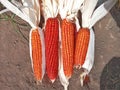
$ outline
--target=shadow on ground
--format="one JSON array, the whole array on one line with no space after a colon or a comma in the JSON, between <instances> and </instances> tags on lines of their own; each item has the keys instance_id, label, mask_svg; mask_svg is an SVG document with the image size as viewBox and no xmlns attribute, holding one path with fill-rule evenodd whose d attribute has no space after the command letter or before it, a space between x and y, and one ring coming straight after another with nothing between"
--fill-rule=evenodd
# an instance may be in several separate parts
<instances>
[{"instance_id":1,"label":"shadow on ground","mask_svg":"<svg viewBox=\"0 0 120 90\"><path fill-rule=\"evenodd\" d=\"M120 57L115 57L111 59L108 64L107 63L103 70L100 78L100 90L120 90Z\"/></svg>"},{"instance_id":2,"label":"shadow on ground","mask_svg":"<svg viewBox=\"0 0 120 90\"><path fill-rule=\"evenodd\" d=\"M116 21L118 27L120 27L120 6L118 1L115 6L110 10L110 13L115 21ZM108 0L98 0L97 8L99 6L106 1ZM103 7L108 7L110 5L108 4L107 4ZM107 9L106 8L106 10L107 10Z\"/></svg>"},{"instance_id":3,"label":"shadow on ground","mask_svg":"<svg viewBox=\"0 0 120 90\"><path fill-rule=\"evenodd\" d=\"M118 8L117 4L111 9L110 13L115 21L116 21L118 27L120 28L120 7Z\"/></svg>"}]
</instances>

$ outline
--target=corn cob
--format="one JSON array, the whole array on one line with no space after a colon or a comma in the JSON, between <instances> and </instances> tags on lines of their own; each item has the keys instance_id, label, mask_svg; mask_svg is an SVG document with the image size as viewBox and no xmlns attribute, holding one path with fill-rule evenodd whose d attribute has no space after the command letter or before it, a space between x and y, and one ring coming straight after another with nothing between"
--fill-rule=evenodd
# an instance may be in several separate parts
<instances>
[{"instance_id":1,"label":"corn cob","mask_svg":"<svg viewBox=\"0 0 120 90\"><path fill-rule=\"evenodd\" d=\"M73 66L74 52L74 46L75 32L75 24L71 22L66 20L67 19L63 19L62 21L61 36L62 48L62 52L63 66L64 73L66 77L70 78L72 74L73 70Z\"/></svg>"},{"instance_id":2,"label":"corn cob","mask_svg":"<svg viewBox=\"0 0 120 90\"><path fill-rule=\"evenodd\" d=\"M44 69L45 64L44 66L45 62L43 61L45 61L45 57L44 50L45 52L44 48L43 44L44 45L42 41L43 40L42 33L40 37L40 33L39 29L32 29L30 33L30 54L32 62L32 65L34 73L35 78L39 84L39 80L41 82L42 79L44 74L44 71L45 67Z\"/></svg>"},{"instance_id":3,"label":"corn cob","mask_svg":"<svg viewBox=\"0 0 120 90\"><path fill-rule=\"evenodd\" d=\"M75 59L74 63L75 67L77 67L81 68L85 61L86 56L88 48L89 41L90 37L90 30L86 28L82 28L78 31L76 39L75 53Z\"/></svg>"},{"instance_id":4,"label":"corn cob","mask_svg":"<svg viewBox=\"0 0 120 90\"><path fill-rule=\"evenodd\" d=\"M58 48L59 34L59 26L58 19L56 18L48 18L46 22L45 31L45 42L46 46L45 44L46 58L46 71L49 78L53 83L56 78L57 78L58 72Z\"/></svg>"}]
</instances>

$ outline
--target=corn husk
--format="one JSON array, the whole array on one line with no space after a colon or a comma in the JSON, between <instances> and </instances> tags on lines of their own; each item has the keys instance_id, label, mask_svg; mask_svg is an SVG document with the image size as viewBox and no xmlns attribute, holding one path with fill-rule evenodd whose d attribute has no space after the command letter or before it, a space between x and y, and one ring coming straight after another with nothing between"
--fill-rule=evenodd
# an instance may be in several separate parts
<instances>
[{"instance_id":1,"label":"corn husk","mask_svg":"<svg viewBox=\"0 0 120 90\"><path fill-rule=\"evenodd\" d=\"M115 4L117 1L118 0L108 0L105 2L96 9L95 10L93 13L92 17L90 19L90 24L89 28L93 27L96 23L97 22L101 19L106 15L108 14L108 13Z\"/></svg>"},{"instance_id":2,"label":"corn husk","mask_svg":"<svg viewBox=\"0 0 120 90\"><path fill-rule=\"evenodd\" d=\"M82 27L84 28L88 28L90 31L90 39L87 53L85 61L82 67L84 69L83 73L80 74L80 80L82 87L83 85L83 83L86 75L88 75L92 68L94 63L94 50L95 42L94 42L95 40L94 33L92 28L96 22L103 18L115 4L117 0L109 0L105 2L96 9L95 8L98 0L85 0L81 9L82 15Z\"/></svg>"},{"instance_id":3,"label":"corn husk","mask_svg":"<svg viewBox=\"0 0 120 90\"><path fill-rule=\"evenodd\" d=\"M58 1L56 0L42 0L42 4L43 8L41 9L43 9L43 13L45 18L45 22L48 18L53 18L57 16L58 14Z\"/></svg>"},{"instance_id":4,"label":"corn husk","mask_svg":"<svg viewBox=\"0 0 120 90\"><path fill-rule=\"evenodd\" d=\"M35 26L31 21L29 17L25 14L23 13L21 9L13 4L7 0L0 0L0 1L5 7L18 16L22 19L29 23L32 27L36 27Z\"/></svg>"},{"instance_id":5,"label":"corn husk","mask_svg":"<svg viewBox=\"0 0 120 90\"><path fill-rule=\"evenodd\" d=\"M77 23L79 22L77 18L75 17L77 17L77 13L79 9L79 8L83 2L85 0L59 0L59 13L62 19L68 19L66 20L71 21L77 24L77 28L80 28L80 25ZM59 65L59 77L60 81L64 88L64 90L67 90L68 89L69 81L69 79L72 77L69 77L65 76L63 68L63 64L62 51L61 35L61 28L60 30L60 36L59 34L60 38L59 36L60 46L60 50Z\"/></svg>"},{"instance_id":6,"label":"corn husk","mask_svg":"<svg viewBox=\"0 0 120 90\"><path fill-rule=\"evenodd\" d=\"M37 28L39 31L40 36L42 45L42 78L43 78L45 71L45 49L44 45L45 47L44 40L44 36L43 32L39 26L38 26L40 22L40 9L39 0L31 0L33 1L29 0L22 0L22 4L14 0L12 0L12 4L10 1L6 0L0 0L0 2L7 8L3 11L4 10L0 11L0 12L5 13L3 12L9 11L13 12L15 14L28 23L29 23L32 28L30 32L30 33L29 37L30 35L29 42L30 54L32 67L33 69L33 64L32 53L31 38L31 32Z\"/></svg>"}]
</instances>

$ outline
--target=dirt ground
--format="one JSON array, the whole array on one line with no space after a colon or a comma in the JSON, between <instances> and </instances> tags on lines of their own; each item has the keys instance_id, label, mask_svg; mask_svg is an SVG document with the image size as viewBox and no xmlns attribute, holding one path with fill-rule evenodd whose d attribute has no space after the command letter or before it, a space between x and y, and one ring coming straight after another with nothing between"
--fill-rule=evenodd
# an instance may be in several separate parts
<instances>
[{"instance_id":1,"label":"dirt ground","mask_svg":"<svg viewBox=\"0 0 120 90\"><path fill-rule=\"evenodd\" d=\"M78 77L79 77L76 71L74 71L74 75L73 76L70 80L69 90L120 90L120 41L120 12L115 6L107 16L106 16L101 20L94 26L95 36L95 62L91 72L90 73L90 81L89 88L83 87L80 86L80 83ZM6 21L0 20L0 90L63 90L63 88L58 79L52 84L47 80L45 75L45 77L42 85L36 85L33 75L31 65L29 54L29 48L28 41L16 31L13 25L10 21ZM29 32L30 28L28 28L20 27L21 31L26 37L28 40Z\"/></svg>"}]
</instances>

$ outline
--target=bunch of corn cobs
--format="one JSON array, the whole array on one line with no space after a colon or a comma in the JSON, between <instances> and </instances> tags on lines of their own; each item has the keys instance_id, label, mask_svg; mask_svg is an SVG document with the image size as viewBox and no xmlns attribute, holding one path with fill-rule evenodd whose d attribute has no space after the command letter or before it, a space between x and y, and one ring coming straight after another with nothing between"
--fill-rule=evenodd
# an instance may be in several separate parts
<instances>
[{"instance_id":1,"label":"bunch of corn cobs","mask_svg":"<svg viewBox=\"0 0 120 90\"><path fill-rule=\"evenodd\" d=\"M94 61L94 32L92 28L95 23L106 15L111 8L113 7L117 0L109 0L102 4L98 7L96 9L96 7L98 0L22 0L22 2L21 3L16 1L17 0L12 0L12 3L7 0L0 0L0 1L6 8L7 9L1 11L0 10L1 14L5 12L10 10L11 11L30 24L32 28L30 31L29 43L30 49L30 54L32 66L34 74L34 76L37 82L42 82L45 72L52 83L53 83L59 75L60 82L64 87L65 90L66 90L69 84L69 80L72 76L73 72L73 68L82 69L83 69L83 71L80 75L80 81L81 85L84 85L84 82L88 82L89 80L88 74L92 68ZM41 14L44 18L45 23L42 23L43 27L39 27L41 16ZM79 19L78 12L81 12L80 18Z\"/></svg>"}]
</instances>

